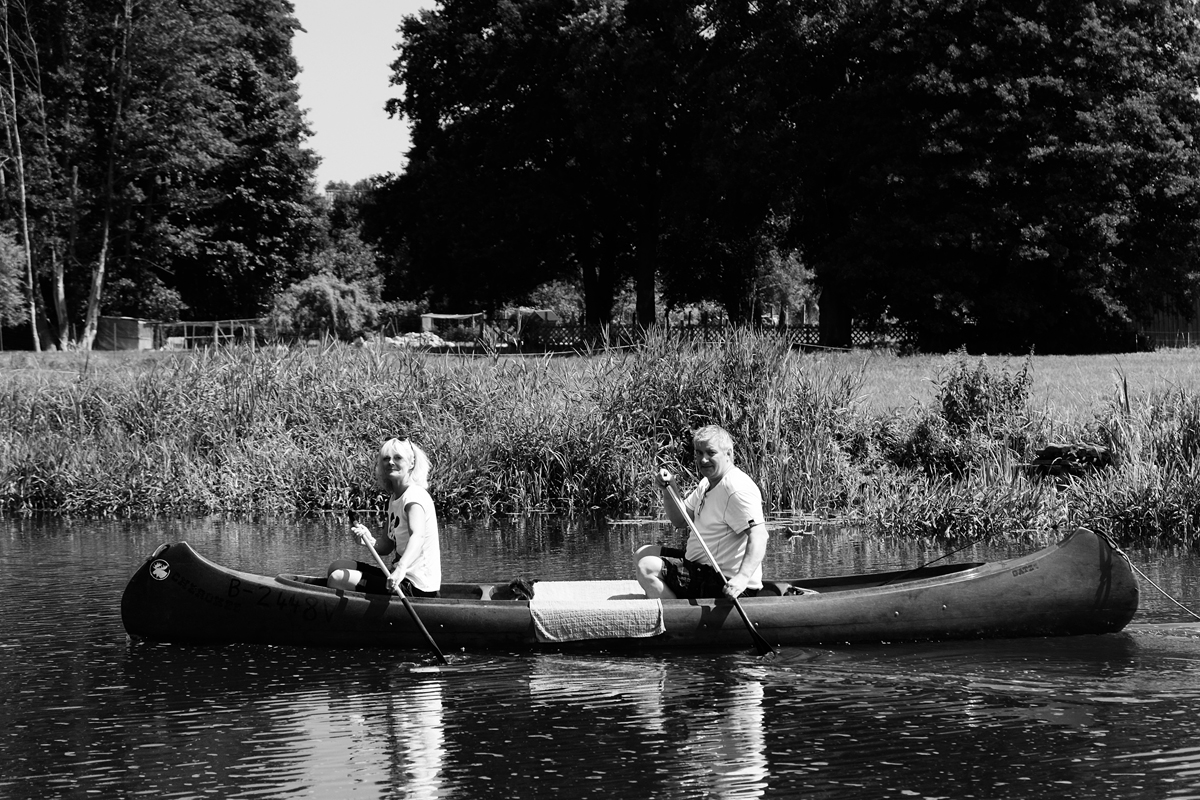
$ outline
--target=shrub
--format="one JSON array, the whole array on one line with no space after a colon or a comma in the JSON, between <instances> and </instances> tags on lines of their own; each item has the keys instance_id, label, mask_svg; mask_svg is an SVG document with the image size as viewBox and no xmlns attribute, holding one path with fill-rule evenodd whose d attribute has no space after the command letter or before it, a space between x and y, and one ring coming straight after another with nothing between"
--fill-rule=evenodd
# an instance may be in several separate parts
<instances>
[{"instance_id":1,"label":"shrub","mask_svg":"<svg viewBox=\"0 0 1200 800\"><path fill-rule=\"evenodd\" d=\"M930 477L948 476L959 480L974 470L1003 468L1007 463L1018 459L1029 447L1031 423L1028 408L1032 378L1029 359L1014 373L1007 369L991 370L982 358L973 366L960 356L949 368L940 373L935 407L921 410L903 435L890 434L877 447L883 458L899 468L917 470Z\"/></svg>"},{"instance_id":2,"label":"shrub","mask_svg":"<svg viewBox=\"0 0 1200 800\"><path fill-rule=\"evenodd\" d=\"M378 324L380 305L371 299L369 291L358 284L348 284L328 274L320 274L308 278L288 288L278 296L268 319L272 327L283 336L305 339L330 337L345 341L352 340Z\"/></svg>"},{"instance_id":3,"label":"shrub","mask_svg":"<svg viewBox=\"0 0 1200 800\"><path fill-rule=\"evenodd\" d=\"M937 397L942 417L953 430L964 432L977 430L993 436L1006 434L1022 424L1025 419L1032 380L1028 356L1019 370L1011 374L1006 367L998 372L990 370L981 358L973 368L961 356L942 377Z\"/></svg>"}]
</instances>

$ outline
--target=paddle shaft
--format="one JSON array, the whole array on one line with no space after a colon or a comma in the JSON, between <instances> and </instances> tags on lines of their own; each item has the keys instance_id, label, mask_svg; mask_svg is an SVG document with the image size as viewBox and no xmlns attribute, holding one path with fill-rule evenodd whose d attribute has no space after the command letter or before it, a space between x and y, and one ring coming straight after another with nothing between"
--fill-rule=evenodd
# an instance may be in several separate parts
<instances>
[{"instance_id":1,"label":"paddle shaft","mask_svg":"<svg viewBox=\"0 0 1200 800\"><path fill-rule=\"evenodd\" d=\"M666 487L666 495L686 522L692 535L699 541L715 571L720 575L724 583L728 586L728 581L704 539L699 533L694 522L678 496L672 483L668 483ZM754 624L749 618L737 597L730 597L735 607L752 637L759 655L773 653L774 649L757 630Z\"/></svg>"},{"instance_id":2,"label":"paddle shaft","mask_svg":"<svg viewBox=\"0 0 1200 800\"><path fill-rule=\"evenodd\" d=\"M439 662L448 665L448 661L423 623L412 603L397 584L394 591L399 597L413 621L426 640ZM373 545L367 547L385 576L391 576L391 571ZM352 525L357 521L357 514L352 511L348 514Z\"/></svg>"}]
</instances>

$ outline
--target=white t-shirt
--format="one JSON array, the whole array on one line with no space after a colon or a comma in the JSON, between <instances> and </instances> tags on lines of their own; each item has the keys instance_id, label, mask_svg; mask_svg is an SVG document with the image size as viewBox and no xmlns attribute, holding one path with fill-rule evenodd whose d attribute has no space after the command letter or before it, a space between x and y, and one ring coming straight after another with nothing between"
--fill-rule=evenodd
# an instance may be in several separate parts
<instances>
[{"instance_id":1,"label":"white t-shirt","mask_svg":"<svg viewBox=\"0 0 1200 800\"><path fill-rule=\"evenodd\" d=\"M696 528L727 578L737 573L744 557L749 540L748 531L754 524L765 524L760 490L750 477L734 465L711 491L707 479L703 478L683 503L692 515ZM706 564L711 564L701 543L689 534L685 556L688 560ZM746 586L753 589L762 589L762 569L760 565Z\"/></svg>"},{"instance_id":2,"label":"white t-shirt","mask_svg":"<svg viewBox=\"0 0 1200 800\"><path fill-rule=\"evenodd\" d=\"M440 591L441 581L440 548L437 517L432 498L425 489L414 484L409 486L404 493L389 505L388 518L388 536L396 543L396 560L404 554L413 533L409 528L406 506L416 504L423 508L425 515L424 539L420 552L407 571L407 577L417 589L426 592Z\"/></svg>"}]
</instances>

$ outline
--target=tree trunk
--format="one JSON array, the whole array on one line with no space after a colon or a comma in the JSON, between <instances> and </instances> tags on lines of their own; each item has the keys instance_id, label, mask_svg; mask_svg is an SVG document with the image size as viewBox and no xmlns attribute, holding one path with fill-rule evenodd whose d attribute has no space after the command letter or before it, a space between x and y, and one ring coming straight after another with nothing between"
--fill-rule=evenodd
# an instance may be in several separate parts
<instances>
[{"instance_id":1,"label":"tree trunk","mask_svg":"<svg viewBox=\"0 0 1200 800\"><path fill-rule=\"evenodd\" d=\"M6 91L10 114L5 114L13 145L16 170L20 226L25 257L26 279L26 296L33 349L39 352L41 348L37 321L36 286L34 279L33 260L29 229L23 152L17 118L17 105L14 63L10 47L8 5L8 0L0 0L0 25L3 37L3 54L8 67L8 83Z\"/></svg>"},{"instance_id":2,"label":"tree trunk","mask_svg":"<svg viewBox=\"0 0 1200 800\"><path fill-rule=\"evenodd\" d=\"M65 293L65 255L60 247L58 214L52 210L48 213L48 224L43 229L50 234L46 237L49 254L51 280L50 287L55 318L54 345L60 350L66 350L70 343L70 328ZM29 56L33 64L32 73L39 78L33 98L41 119L41 133L47 182L53 186L61 172L56 167L54 154L55 150L50 137L51 124L47 110L45 94L41 87L40 78L42 71L32 29L28 29L28 36L30 43ZM70 207L73 221L77 204L78 182L78 167L72 167L71 198ZM66 253L72 252L69 242Z\"/></svg>"},{"instance_id":3,"label":"tree trunk","mask_svg":"<svg viewBox=\"0 0 1200 800\"><path fill-rule=\"evenodd\" d=\"M819 302L819 340L821 345L826 347L847 348L852 347L852 326L847 304L842 296L842 287L831 284L822 287Z\"/></svg>"},{"instance_id":4,"label":"tree trunk","mask_svg":"<svg viewBox=\"0 0 1200 800\"><path fill-rule=\"evenodd\" d=\"M114 84L115 88L112 127L107 157L101 228L101 240L95 264L93 268L84 326L80 339L81 348L88 350L92 348L98 328L98 321L110 241L115 191L115 168L116 154L120 139L120 129L123 116L123 96L127 66L126 61L132 14L132 0L125 0L123 15L123 28L119 53L113 55Z\"/></svg>"},{"instance_id":5,"label":"tree trunk","mask_svg":"<svg viewBox=\"0 0 1200 800\"><path fill-rule=\"evenodd\" d=\"M579 234L579 256L584 294L584 322L590 325L607 325L611 323L615 284L616 257L613 237L602 232L597 233L589 228Z\"/></svg>"},{"instance_id":6,"label":"tree trunk","mask_svg":"<svg viewBox=\"0 0 1200 800\"><path fill-rule=\"evenodd\" d=\"M105 273L111 223L111 187L106 191L105 204L101 228L101 241L96 262L93 268L84 326L80 339L81 348L87 350L92 349L98 330L99 311Z\"/></svg>"},{"instance_id":7,"label":"tree trunk","mask_svg":"<svg viewBox=\"0 0 1200 800\"><path fill-rule=\"evenodd\" d=\"M656 320L656 304L655 295L657 271L657 262L660 228L660 188L657 168L652 166L647 181L647 188L642 199L642 209L636 234L635 271L636 306L637 324L643 328L650 328Z\"/></svg>"},{"instance_id":8,"label":"tree trunk","mask_svg":"<svg viewBox=\"0 0 1200 800\"><path fill-rule=\"evenodd\" d=\"M78 166L73 166L71 170L71 189L69 210L70 216L65 252L61 258L55 258L53 265L53 296L55 312L59 322L59 347L65 350L71 341L71 325L65 293L65 261L75 254L78 222Z\"/></svg>"}]
</instances>

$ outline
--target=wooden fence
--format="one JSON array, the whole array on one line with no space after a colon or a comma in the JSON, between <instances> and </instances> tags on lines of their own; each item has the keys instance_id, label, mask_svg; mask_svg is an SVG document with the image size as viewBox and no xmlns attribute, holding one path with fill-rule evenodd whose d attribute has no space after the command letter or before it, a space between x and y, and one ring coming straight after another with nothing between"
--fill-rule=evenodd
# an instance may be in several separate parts
<instances>
[{"instance_id":1,"label":"wooden fence","mask_svg":"<svg viewBox=\"0 0 1200 800\"><path fill-rule=\"evenodd\" d=\"M197 347L218 346L235 344L253 347L263 343L262 335L266 327L265 319L235 319L234 320L192 321L165 323L155 323L157 330L157 339L164 349L188 349Z\"/></svg>"},{"instance_id":2,"label":"wooden fence","mask_svg":"<svg viewBox=\"0 0 1200 800\"><path fill-rule=\"evenodd\" d=\"M468 341L449 342L444 349L460 352L577 352L634 345L640 338L640 328L634 325L542 324L526 324L517 329L485 328L487 335ZM281 341L264 319L228 320L155 323L155 341L164 349L184 349L226 345L259 346L268 341ZM851 335L853 348L894 348L912 344L912 334L900 325L884 330L853 325ZM809 324L782 328L763 328L788 336L797 347L820 347L819 325ZM726 324L697 324L677 327L676 331L704 342L716 342L727 336L732 328Z\"/></svg>"},{"instance_id":3,"label":"wooden fence","mask_svg":"<svg viewBox=\"0 0 1200 800\"><path fill-rule=\"evenodd\" d=\"M1145 325L1139 329L1139 334L1152 349L1175 347L1185 347L1200 346L1200 299L1198 299L1190 317L1175 313L1159 312Z\"/></svg>"},{"instance_id":4,"label":"wooden fence","mask_svg":"<svg viewBox=\"0 0 1200 800\"><path fill-rule=\"evenodd\" d=\"M526 352L580 351L599 348L630 345L638 340L640 327L627 325L560 324L524 327L519 338L514 338L510 344L516 349ZM914 338L908 327L896 326L883 330L853 325L851 332L852 348L886 348L903 347L913 343ZM787 336L799 347L820 347L819 325L809 324L778 328L763 328ZM674 330L702 341L714 342L726 337L731 329L729 325L705 325L677 326Z\"/></svg>"}]
</instances>

